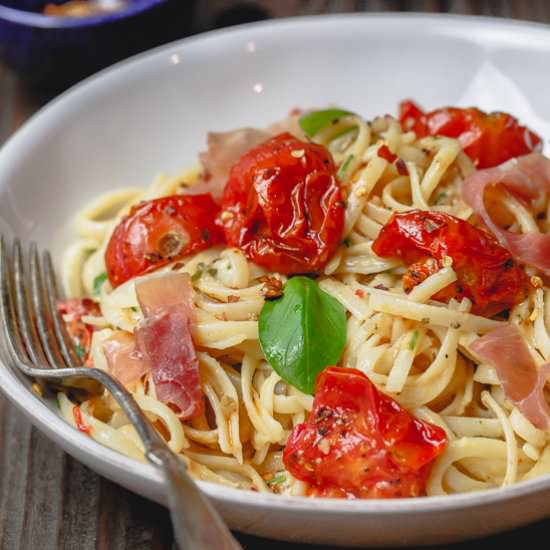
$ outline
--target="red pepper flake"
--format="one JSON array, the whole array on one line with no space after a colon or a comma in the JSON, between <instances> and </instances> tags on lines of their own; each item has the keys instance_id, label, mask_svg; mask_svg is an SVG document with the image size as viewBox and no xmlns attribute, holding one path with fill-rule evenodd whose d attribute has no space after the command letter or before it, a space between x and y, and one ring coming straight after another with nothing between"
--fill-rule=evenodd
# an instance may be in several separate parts
<instances>
[{"instance_id":1,"label":"red pepper flake","mask_svg":"<svg viewBox=\"0 0 550 550\"><path fill-rule=\"evenodd\" d=\"M82 417L80 407L77 405L73 405L73 416L78 430L88 435L92 434L91 433L91 426L84 424Z\"/></svg>"},{"instance_id":2,"label":"red pepper flake","mask_svg":"<svg viewBox=\"0 0 550 550\"><path fill-rule=\"evenodd\" d=\"M391 152L387 145L383 145L378 149L377 153L379 157L384 159L391 163L392 163L398 158L395 154Z\"/></svg>"},{"instance_id":3,"label":"red pepper flake","mask_svg":"<svg viewBox=\"0 0 550 550\"><path fill-rule=\"evenodd\" d=\"M355 290L355 294L358 298L363 299L365 297L365 293L364 290L360 289L356 289L358 290Z\"/></svg>"},{"instance_id":4,"label":"red pepper flake","mask_svg":"<svg viewBox=\"0 0 550 550\"><path fill-rule=\"evenodd\" d=\"M404 160L400 158L396 161L395 165L399 174L403 176L409 175L409 172L406 164Z\"/></svg>"}]
</instances>

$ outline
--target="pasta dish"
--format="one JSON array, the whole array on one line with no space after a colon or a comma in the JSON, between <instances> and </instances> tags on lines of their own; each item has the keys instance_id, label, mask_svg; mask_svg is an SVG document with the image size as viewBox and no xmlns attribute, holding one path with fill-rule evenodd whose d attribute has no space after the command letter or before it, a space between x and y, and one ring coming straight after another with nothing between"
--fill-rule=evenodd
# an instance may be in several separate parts
<instances>
[{"instance_id":1,"label":"pasta dish","mask_svg":"<svg viewBox=\"0 0 550 550\"><path fill-rule=\"evenodd\" d=\"M425 111L410 100L400 103L398 117L382 116L370 121L342 108L296 111L266 129L246 128L208 135L208 145L196 165L173 178L162 174L147 188L119 188L97 198L75 217L79 236L63 255L62 276L66 297L57 304L81 363L108 371L124 385L195 478L249 490L315 497L388 498L453 494L504 486L550 473L550 286L550 161L542 155L542 139L509 114L451 107ZM82 402L61 392L57 398L60 414L75 427L106 446L144 462L142 445L131 424L108 394Z\"/></svg>"}]
</instances>

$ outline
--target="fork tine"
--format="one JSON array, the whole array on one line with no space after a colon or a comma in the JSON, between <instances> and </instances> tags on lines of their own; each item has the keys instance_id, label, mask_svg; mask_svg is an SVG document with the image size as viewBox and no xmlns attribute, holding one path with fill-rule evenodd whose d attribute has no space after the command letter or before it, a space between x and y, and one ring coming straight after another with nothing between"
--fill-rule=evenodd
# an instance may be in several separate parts
<instances>
[{"instance_id":1,"label":"fork tine","mask_svg":"<svg viewBox=\"0 0 550 550\"><path fill-rule=\"evenodd\" d=\"M50 309L45 297L46 293L43 284L43 280L39 256L35 242L30 245L29 261L30 267L31 301L32 311L36 324L39 337L45 354L51 367L54 368L63 368L67 366L62 356L54 334L52 330L52 317Z\"/></svg>"},{"instance_id":2,"label":"fork tine","mask_svg":"<svg viewBox=\"0 0 550 550\"><path fill-rule=\"evenodd\" d=\"M34 293L37 324L40 333L40 321L47 329L46 340L41 340L46 354L58 358L55 363L50 360L51 367L62 369L68 367L82 367L82 362L77 356L61 318L57 311L57 298L58 294L52 260L48 252L43 253L44 263L43 267L40 263L39 255L36 246L32 244L30 253L31 273L31 285L41 292ZM103 393L103 386L95 380L88 378L81 378L70 382L73 397L79 401L92 395L99 395Z\"/></svg>"},{"instance_id":3,"label":"fork tine","mask_svg":"<svg viewBox=\"0 0 550 550\"><path fill-rule=\"evenodd\" d=\"M48 365L51 357L60 356L60 351L51 329L51 317L44 317L44 310L48 315L50 310L35 303L44 298L44 289L39 278L41 270L35 246L31 253L31 290L26 285L27 281L23 267L23 256L19 242L15 241L13 248L13 263L4 238L0 234L0 336L4 335L5 346L0 346L5 352L8 364L15 366L25 374L34 378L45 393L47 389L42 380L50 377L49 386L56 391L70 391L72 397L77 401L104 394L104 384L110 383L95 376L84 376L75 373L82 369L76 368L68 369L66 379L62 373L64 365L62 358ZM39 323L46 332L45 337L54 341L54 347L43 346ZM41 359L34 363L35 358Z\"/></svg>"},{"instance_id":4,"label":"fork tine","mask_svg":"<svg viewBox=\"0 0 550 550\"><path fill-rule=\"evenodd\" d=\"M82 362L76 353L66 329L57 310L57 302L59 295L52 259L49 251L43 251L43 273L47 299L53 323L53 328L56 339L65 362L69 365L77 366L81 366Z\"/></svg>"},{"instance_id":5,"label":"fork tine","mask_svg":"<svg viewBox=\"0 0 550 550\"><path fill-rule=\"evenodd\" d=\"M23 352L23 345L21 341L15 315L12 278L12 270L10 266L10 259L4 237L1 234L0 239L0 323L3 329L6 343L5 350L10 359L14 359L21 363L27 363L27 358Z\"/></svg>"},{"instance_id":6,"label":"fork tine","mask_svg":"<svg viewBox=\"0 0 550 550\"><path fill-rule=\"evenodd\" d=\"M82 367L83 363L76 353L64 323L60 315L57 310L57 300L59 296L51 254L47 250L42 254L43 262L43 276L46 289L47 305L49 309L53 325L53 331L58 348L66 363L72 367ZM81 395L101 395L104 390L103 385L96 380L88 378L82 378L72 382L72 387L74 391L81 392ZM79 397L75 393L74 397Z\"/></svg>"},{"instance_id":7,"label":"fork tine","mask_svg":"<svg viewBox=\"0 0 550 550\"><path fill-rule=\"evenodd\" d=\"M41 346L39 338L32 318L25 273L22 250L20 241L16 239L13 244L12 261L13 280L15 299L15 316L18 321L20 336L30 360L35 366L42 368L48 368L47 360Z\"/></svg>"}]
</instances>

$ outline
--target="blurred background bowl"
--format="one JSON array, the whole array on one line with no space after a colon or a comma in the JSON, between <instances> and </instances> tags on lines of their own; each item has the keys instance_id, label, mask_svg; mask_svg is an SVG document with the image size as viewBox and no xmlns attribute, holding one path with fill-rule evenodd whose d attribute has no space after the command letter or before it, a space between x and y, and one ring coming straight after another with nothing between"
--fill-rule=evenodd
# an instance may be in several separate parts
<instances>
[{"instance_id":1,"label":"blurred background bowl","mask_svg":"<svg viewBox=\"0 0 550 550\"><path fill-rule=\"evenodd\" d=\"M117 9L93 13L83 16L74 17L44 14L46 4L64 5L67 1L57 0L0 0L0 60L15 70L29 86L48 92L57 92L100 69L124 58L139 52L183 36L189 32L196 0L119 0Z\"/></svg>"}]
</instances>

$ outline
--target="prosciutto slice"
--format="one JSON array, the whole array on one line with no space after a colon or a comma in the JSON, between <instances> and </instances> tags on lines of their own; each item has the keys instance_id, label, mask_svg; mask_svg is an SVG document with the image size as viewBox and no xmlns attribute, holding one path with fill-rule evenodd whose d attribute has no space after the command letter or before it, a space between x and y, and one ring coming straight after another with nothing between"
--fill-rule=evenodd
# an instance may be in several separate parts
<instances>
[{"instance_id":1,"label":"prosciutto slice","mask_svg":"<svg viewBox=\"0 0 550 550\"><path fill-rule=\"evenodd\" d=\"M191 334L193 319L193 291L189 274L171 273L158 277L148 278L136 284L136 294L145 318L135 332L137 349L152 372L158 398L173 409L182 420L200 415L203 411L203 404L199 372L199 365Z\"/></svg>"},{"instance_id":2,"label":"prosciutto slice","mask_svg":"<svg viewBox=\"0 0 550 550\"><path fill-rule=\"evenodd\" d=\"M550 409L543 392L547 377L550 375L550 364L545 365L538 369L520 332L516 325L509 324L487 333L473 342L469 348L483 360L493 366L502 385L506 397L511 400L532 424L541 429L550 429Z\"/></svg>"},{"instance_id":3,"label":"prosciutto slice","mask_svg":"<svg viewBox=\"0 0 550 550\"><path fill-rule=\"evenodd\" d=\"M516 234L506 230L494 223L485 207L484 200L485 189L489 186L501 186L507 191L527 203L534 201L550 191L550 160L540 154L535 153L513 159L497 167L479 171L472 174L464 181L462 191L464 200L483 221L500 243L520 262L534 266L550 277L550 236L539 233Z\"/></svg>"},{"instance_id":4,"label":"prosciutto slice","mask_svg":"<svg viewBox=\"0 0 550 550\"><path fill-rule=\"evenodd\" d=\"M142 356L136 349L135 340L132 334L124 331L117 330L107 339L103 343L103 349L107 362L109 372L123 384L128 385L138 380L141 376L149 371L149 367L143 360Z\"/></svg>"}]
</instances>

